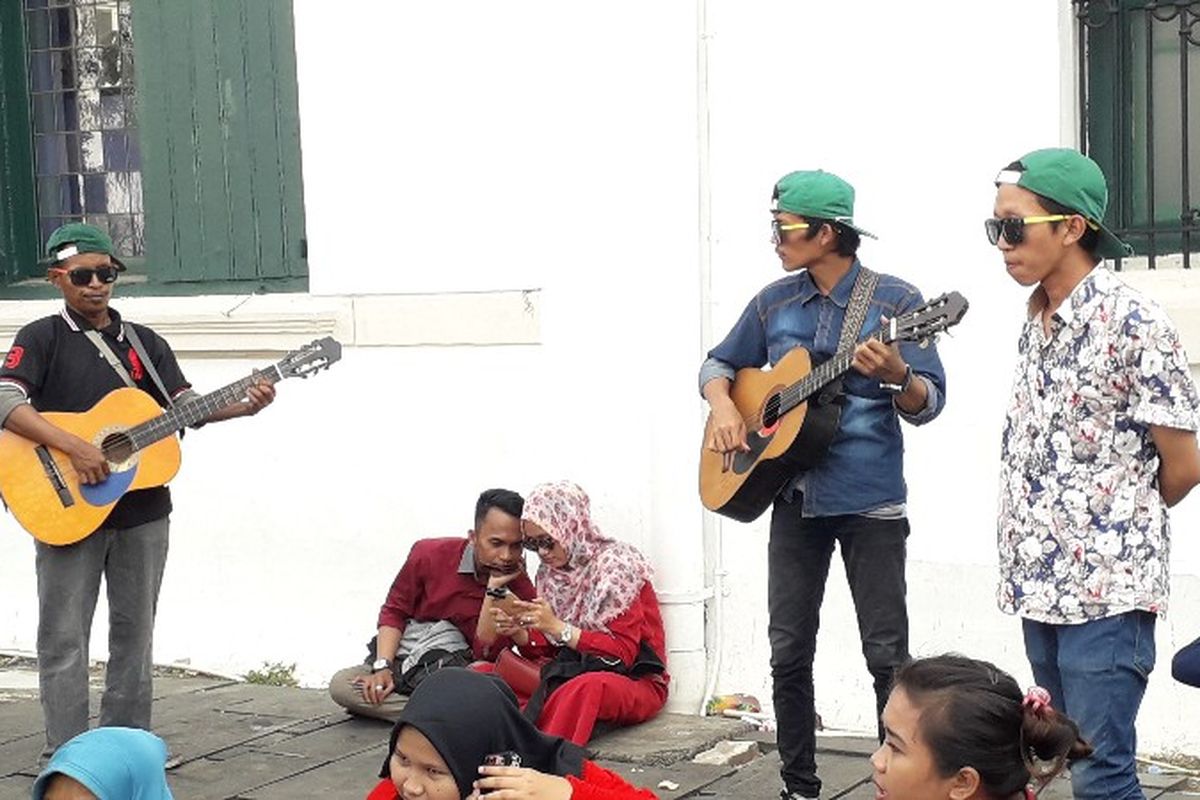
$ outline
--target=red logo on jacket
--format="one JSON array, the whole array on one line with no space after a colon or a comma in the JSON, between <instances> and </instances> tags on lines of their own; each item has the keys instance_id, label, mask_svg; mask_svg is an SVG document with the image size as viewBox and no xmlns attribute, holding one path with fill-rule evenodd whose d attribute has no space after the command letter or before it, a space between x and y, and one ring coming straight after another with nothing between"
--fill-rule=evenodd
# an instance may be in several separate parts
<instances>
[{"instance_id":1,"label":"red logo on jacket","mask_svg":"<svg viewBox=\"0 0 1200 800\"><path fill-rule=\"evenodd\" d=\"M136 351L131 349L128 354L129 356L131 367L131 377L136 381L141 379L144 374L144 368Z\"/></svg>"},{"instance_id":2,"label":"red logo on jacket","mask_svg":"<svg viewBox=\"0 0 1200 800\"><path fill-rule=\"evenodd\" d=\"M24 353L24 348L21 346L15 346L10 349L4 362L4 367L8 369L16 369L20 363Z\"/></svg>"}]
</instances>

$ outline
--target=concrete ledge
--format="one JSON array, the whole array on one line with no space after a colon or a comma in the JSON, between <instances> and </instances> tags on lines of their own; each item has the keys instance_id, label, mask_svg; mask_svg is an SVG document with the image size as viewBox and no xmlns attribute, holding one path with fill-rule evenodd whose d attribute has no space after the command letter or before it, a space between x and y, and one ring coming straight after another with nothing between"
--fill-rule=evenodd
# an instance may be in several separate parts
<instances>
[{"instance_id":1,"label":"concrete ledge","mask_svg":"<svg viewBox=\"0 0 1200 800\"><path fill-rule=\"evenodd\" d=\"M593 739L588 746L595 760L627 762L638 764L664 766L691 759L697 754L712 747L721 741L737 738L753 730L753 725L742 721L719 717L706 717L669 713L662 713L652 720L633 727L616 729Z\"/></svg>"},{"instance_id":2,"label":"concrete ledge","mask_svg":"<svg viewBox=\"0 0 1200 800\"><path fill-rule=\"evenodd\" d=\"M120 297L119 289L112 303L126 318L150 326L167 339L178 354L192 356L212 354L230 356L286 352L314 338L333 334L345 346L459 346L540 344L541 338L539 289L484 292L320 296L307 294L215 295L188 297ZM17 331L31 320L56 313L62 306L62 300L0 301L0 349L6 350Z\"/></svg>"}]
</instances>

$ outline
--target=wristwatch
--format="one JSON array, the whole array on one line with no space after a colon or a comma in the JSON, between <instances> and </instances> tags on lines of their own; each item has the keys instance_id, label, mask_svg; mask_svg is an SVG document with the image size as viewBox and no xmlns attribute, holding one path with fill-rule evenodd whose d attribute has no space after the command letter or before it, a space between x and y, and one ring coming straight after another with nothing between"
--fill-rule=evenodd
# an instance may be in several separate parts
<instances>
[{"instance_id":1,"label":"wristwatch","mask_svg":"<svg viewBox=\"0 0 1200 800\"><path fill-rule=\"evenodd\" d=\"M387 659L383 658L379 658L374 661L372 665L372 672L380 672L378 671L389 669L391 665Z\"/></svg>"},{"instance_id":2,"label":"wristwatch","mask_svg":"<svg viewBox=\"0 0 1200 800\"><path fill-rule=\"evenodd\" d=\"M557 645L564 647L569 645L576 629L567 621L558 637L550 639Z\"/></svg>"},{"instance_id":3,"label":"wristwatch","mask_svg":"<svg viewBox=\"0 0 1200 800\"><path fill-rule=\"evenodd\" d=\"M913 377L913 371L911 365L906 365L906 369L904 377L901 383L897 384L884 382L879 382L880 389L890 394L899 395L906 391L912 383Z\"/></svg>"}]
</instances>

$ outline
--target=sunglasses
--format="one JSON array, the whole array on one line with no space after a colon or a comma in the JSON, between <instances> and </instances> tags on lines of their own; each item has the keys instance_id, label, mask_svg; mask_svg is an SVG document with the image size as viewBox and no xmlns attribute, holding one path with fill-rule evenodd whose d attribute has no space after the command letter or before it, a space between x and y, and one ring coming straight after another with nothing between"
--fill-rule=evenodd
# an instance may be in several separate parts
<instances>
[{"instance_id":1,"label":"sunglasses","mask_svg":"<svg viewBox=\"0 0 1200 800\"><path fill-rule=\"evenodd\" d=\"M110 284L116 281L119 270L114 266L103 266L94 268L83 267L71 269L54 268L54 272L65 274L73 286L81 287L89 285L94 277L98 278L102 284Z\"/></svg>"},{"instance_id":2,"label":"sunglasses","mask_svg":"<svg viewBox=\"0 0 1200 800\"><path fill-rule=\"evenodd\" d=\"M535 552L545 551L549 551L553 549L556 543L554 539L550 536L545 536L541 537L524 538L522 544L525 549Z\"/></svg>"},{"instance_id":3,"label":"sunglasses","mask_svg":"<svg viewBox=\"0 0 1200 800\"><path fill-rule=\"evenodd\" d=\"M771 229L772 233L771 238L772 243L777 246L781 244L784 238L782 234L789 231L806 229L810 227L809 223L801 223L781 224L778 219L772 219L771 224Z\"/></svg>"},{"instance_id":4,"label":"sunglasses","mask_svg":"<svg viewBox=\"0 0 1200 800\"><path fill-rule=\"evenodd\" d=\"M989 242L993 245L997 245L1001 234L1010 245L1018 245L1023 242L1025 225L1062 221L1070 219L1072 215L1055 214L1051 215L1020 217L990 218L984 220L985 229Z\"/></svg>"}]
</instances>

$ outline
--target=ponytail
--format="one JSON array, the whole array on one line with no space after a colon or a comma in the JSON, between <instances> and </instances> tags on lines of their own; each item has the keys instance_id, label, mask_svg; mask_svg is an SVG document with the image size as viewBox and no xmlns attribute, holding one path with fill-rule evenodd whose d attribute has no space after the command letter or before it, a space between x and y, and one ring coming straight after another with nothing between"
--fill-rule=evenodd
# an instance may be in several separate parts
<instances>
[{"instance_id":1,"label":"ponytail","mask_svg":"<svg viewBox=\"0 0 1200 800\"><path fill-rule=\"evenodd\" d=\"M1024 696L1012 676L987 662L950 654L908 662L898 671L895 683L919 711L921 736L929 746L938 771L945 778L968 766L979 774L982 787L992 797L1008 797L1023 790L1032 780L1041 788L1064 768L1068 760L1088 756L1092 748L1081 738L1076 724L1051 706L1049 694L1037 686Z\"/></svg>"}]
</instances>

